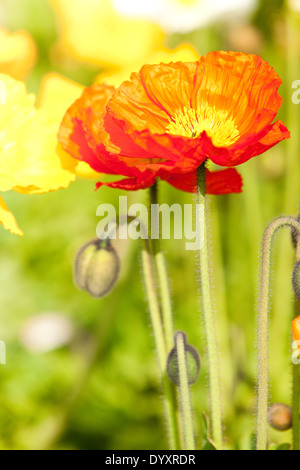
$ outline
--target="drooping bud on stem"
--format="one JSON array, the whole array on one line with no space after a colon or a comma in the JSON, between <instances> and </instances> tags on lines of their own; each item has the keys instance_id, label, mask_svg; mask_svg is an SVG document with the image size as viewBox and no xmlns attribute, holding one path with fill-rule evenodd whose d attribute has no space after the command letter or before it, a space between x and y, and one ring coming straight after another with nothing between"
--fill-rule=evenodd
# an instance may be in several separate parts
<instances>
[{"instance_id":1,"label":"drooping bud on stem","mask_svg":"<svg viewBox=\"0 0 300 470\"><path fill-rule=\"evenodd\" d=\"M195 348L194 348L187 343L187 339L185 333L179 330L174 336L174 341L175 345L169 354L167 362L167 373L171 381L172 381L178 386L178 390L182 428L183 450L195 450L195 445L192 410L189 385L195 382L198 378L200 367L200 361L198 353Z\"/></svg>"},{"instance_id":2,"label":"drooping bud on stem","mask_svg":"<svg viewBox=\"0 0 300 470\"><path fill-rule=\"evenodd\" d=\"M92 296L96 298L101 298L108 294L112 289L116 283L119 275L120 267L120 262L117 253L110 243L101 241L97 239L93 239L82 246L79 250L76 256L74 266L74 281L78 288L86 291Z\"/></svg>"},{"instance_id":3,"label":"drooping bud on stem","mask_svg":"<svg viewBox=\"0 0 300 470\"><path fill-rule=\"evenodd\" d=\"M179 386L179 366L178 353L176 345L176 340L179 335L183 338L185 354L186 362L187 373L188 383L190 385L194 384L197 380L199 376L200 368L200 360L199 355L196 349L187 342L187 338L185 333L180 331L175 334L174 338L175 346L170 352L168 356L167 367L167 373L169 378L175 385Z\"/></svg>"}]
</instances>

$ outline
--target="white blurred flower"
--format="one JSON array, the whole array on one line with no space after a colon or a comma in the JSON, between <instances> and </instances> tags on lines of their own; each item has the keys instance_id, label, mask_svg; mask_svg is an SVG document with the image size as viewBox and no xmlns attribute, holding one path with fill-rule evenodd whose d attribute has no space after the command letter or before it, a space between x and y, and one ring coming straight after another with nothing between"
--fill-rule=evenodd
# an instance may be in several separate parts
<instances>
[{"instance_id":1,"label":"white blurred flower","mask_svg":"<svg viewBox=\"0 0 300 470\"><path fill-rule=\"evenodd\" d=\"M133 17L137 17L150 19L157 23L168 32L179 32L184 33L208 25L221 19L231 19L236 17L245 16L255 9L258 0L153 0L149 1L133 0L112 0L113 5L117 12L126 16Z\"/></svg>"},{"instance_id":2,"label":"white blurred flower","mask_svg":"<svg viewBox=\"0 0 300 470\"><path fill-rule=\"evenodd\" d=\"M289 0L289 5L291 9L296 11L299 12L300 12L300 0Z\"/></svg>"},{"instance_id":3,"label":"white blurred flower","mask_svg":"<svg viewBox=\"0 0 300 470\"><path fill-rule=\"evenodd\" d=\"M57 349L69 343L74 333L74 329L70 321L65 317L58 313L50 312L47 312L38 314L31 317L27 320L23 327L20 335L20 339L25 348L32 352L41 353Z\"/></svg>"}]
</instances>

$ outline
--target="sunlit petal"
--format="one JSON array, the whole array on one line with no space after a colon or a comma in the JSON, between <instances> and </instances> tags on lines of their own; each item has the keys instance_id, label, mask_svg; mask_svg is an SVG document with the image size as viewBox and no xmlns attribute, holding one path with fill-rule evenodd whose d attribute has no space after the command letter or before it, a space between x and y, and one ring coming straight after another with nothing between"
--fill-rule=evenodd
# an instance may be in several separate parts
<instances>
[{"instance_id":1,"label":"sunlit petal","mask_svg":"<svg viewBox=\"0 0 300 470\"><path fill-rule=\"evenodd\" d=\"M37 54L35 43L27 31L19 31L12 33L5 29L0 27L0 73L8 74L16 79L23 79L30 71L36 62Z\"/></svg>"},{"instance_id":2,"label":"sunlit petal","mask_svg":"<svg viewBox=\"0 0 300 470\"><path fill-rule=\"evenodd\" d=\"M0 196L0 222L7 231L8 229L11 233L23 236L23 232L19 228L15 218L13 215L9 210L5 204L2 198Z\"/></svg>"}]
</instances>

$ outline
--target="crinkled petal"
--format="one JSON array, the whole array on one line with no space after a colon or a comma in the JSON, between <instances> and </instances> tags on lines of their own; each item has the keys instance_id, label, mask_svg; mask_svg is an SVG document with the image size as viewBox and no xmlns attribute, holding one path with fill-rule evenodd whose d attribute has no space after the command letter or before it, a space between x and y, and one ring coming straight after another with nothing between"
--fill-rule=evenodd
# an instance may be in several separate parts
<instances>
[{"instance_id":1,"label":"crinkled petal","mask_svg":"<svg viewBox=\"0 0 300 470\"><path fill-rule=\"evenodd\" d=\"M176 63L152 65L144 65L138 73L133 73L129 81L125 81L119 88L109 104L109 108L114 114L116 119L123 121L127 132L133 129L140 131L148 129L153 133L163 133L172 118L179 111L184 112L185 108L199 108L204 104L216 110L225 111L228 118L232 118L237 126L241 140L250 133L257 134L266 126L272 122L283 100L277 92L281 79L269 64L258 56L242 53L221 51L209 53L201 57L198 62Z\"/></svg>"},{"instance_id":2,"label":"crinkled petal","mask_svg":"<svg viewBox=\"0 0 300 470\"><path fill-rule=\"evenodd\" d=\"M197 153L199 160L209 158L223 166L233 166L239 164L271 147L281 140L290 137L285 125L271 124L283 100L277 91L282 82L278 75L266 61L255 55L223 51L210 53L200 58L198 62L144 65L138 73L133 73L129 81L123 82L109 102L107 107L108 113L134 142L147 150L156 146L162 135L167 134L171 136L171 150L178 159L172 141L178 142L178 133L186 138L181 153L183 160L189 159L188 153L197 139ZM197 137L192 130L202 122L206 122L206 128ZM174 125L180 115L187 120L183 125ZM191 123L189 111L199 112ZM120 153L126 152L126 146L120 143ZM117 146L117 141L112 133L111 138ZM150 140L155 141L152 146Z\"/></svg>"},{"instance_id":3,"label":"crinkled petal","mask_svg":"<svg viewBox=\"0 0 300 470\"><path fill-rule=\"evenodd\" d=\"M99 134L101 129L103 129L103 118L105 111L105 107L116 88L102 84L104 85L96 85L85 89L79 98L69 107L64 116L59 129L58 138L64 150L77 159L89 163L91 167L97 170L96 166L97 158L94 149L101 153L101 151L108 154L103 144L101 143Z\"/></svg>"},{"instance_id":4,"label":"crinkled petal","mask_svg":"<svg viewBox=\"0 0 300 470\"><path fill-rule=\"evenodd\" d=\"M133 73L128 81L123 82L117 90L110 91L107 85L89 87L70 109L64 118L59 137L65 149L74 157L86 162L97 171L109 174L117 174L131 178L134 187L150 170L153 178L160 177L174 184L189 187L190 183L189 177L207 158L224 167L236 166L261 153L289 136L289 132L281 121L272 122L281 104L282 100L277 91L282 80L267 62L255 55L223 51L209 53L195 62L144 65L138 73ZM222 194L241 191L241 179L236 170L207 174L207 193Z\"/></svg>"},{"instance_id":5,"label":"crinkled petal","mask_svg":"<svg viewBox=\"0 0 300 470\"><path fill-rule=\"evenodd\" d=\"M263 153L274 146L282 140L290 138L290 132L282 121L279 120L268 126L257 136L248 138L248 141L237 145L234 148L230 149L223 148L217 149L211 144L209 152L210 159L215 163L222 166L233 166L241 164L253 157Z\"/></svg>"}]
</instances>

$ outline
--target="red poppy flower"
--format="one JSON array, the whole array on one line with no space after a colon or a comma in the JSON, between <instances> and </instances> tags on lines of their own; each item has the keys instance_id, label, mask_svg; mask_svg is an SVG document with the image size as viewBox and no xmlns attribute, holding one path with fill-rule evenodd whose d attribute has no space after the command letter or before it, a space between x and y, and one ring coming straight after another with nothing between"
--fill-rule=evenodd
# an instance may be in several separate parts
<instances>
[{"instance_id":1,"label":"red poppy flower","mask_svg":"<svg viewBox=\"0 0 300 470\"><path fill-rule=\"evenodd\" d=\"M211 52L197 61L188 63L175 63L143 66L139 73L133 73L129 81L125 81L117 90L107 85L95 85L85 90L81 98L75 102L67 112L61 125L59 139L66 151L76 158L87 162L95 170L102 173L125 176L126 178L116 182L98 183L98 187L104 184L111 187L133 190L151 186L158 177L183 190L194 191L196 187L196 170L207 158L220 166L232 167L262 153L290 135L282 121L272 123L282 102L277 90L282 82L271 66L258 56L233 52ZM241 191L242 179L234 167L215 172L206 171L206 192L213 194L221 194Z\"/></svg>"}]
</instances>

